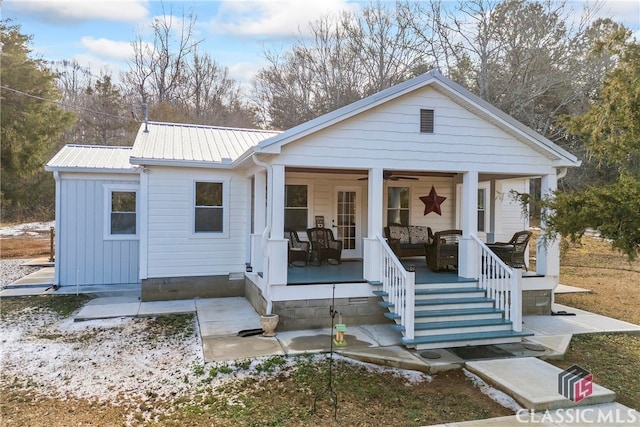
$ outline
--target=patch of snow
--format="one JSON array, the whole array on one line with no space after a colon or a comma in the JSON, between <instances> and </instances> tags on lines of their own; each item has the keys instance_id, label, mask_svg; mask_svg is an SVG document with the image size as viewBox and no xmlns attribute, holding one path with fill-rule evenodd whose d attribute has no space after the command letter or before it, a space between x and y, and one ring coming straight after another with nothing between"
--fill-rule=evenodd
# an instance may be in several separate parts
<instances>
[{"instance_id":1,"label":"patch of snow","mask_svg":"<svg viewBox=\"0 0 640 427\"><path fill-rule=\"evenodd\" d=\"M55 226L55 221L51 221L47 222L34 222L30 223L18 224L7 226L0 227L0 237L14 237L26 235L31 236L35 236L47 233L49 233L51 228Z\"/></svg>"},{"instance_id":2,"label":"patch of snow","mask_svg":"<svg viewBox=\"0 0 640 427\"><path fill-rule=\"evenodd\" d=\"M512 410L516 413L524 408L517 403L513 398L501 391L489 385L478 376L463 368L464 374L471 380L474 385L480 389L482 393L483 393L502 406Z\"/></svg>"}]
</instances>

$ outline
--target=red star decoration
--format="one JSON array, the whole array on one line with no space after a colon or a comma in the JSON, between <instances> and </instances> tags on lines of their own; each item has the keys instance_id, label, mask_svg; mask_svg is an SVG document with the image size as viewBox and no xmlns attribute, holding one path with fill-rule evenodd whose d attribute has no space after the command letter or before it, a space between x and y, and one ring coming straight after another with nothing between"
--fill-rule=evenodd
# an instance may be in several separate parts
<instances>
[{"instance_id":1,"label":"red star decoration","mask_svg":"<svg viewBox=\"0 0 640 427\"><path fill-rule=\"evenodd\" d=\"M425 205L424 216L431 212L435 212L439 215L442 215L441 210L441 205L447 198L437 195L435 188L432 186L430 193L426 196L420 197L420 199Z\"/></svg>"}]
</instances>

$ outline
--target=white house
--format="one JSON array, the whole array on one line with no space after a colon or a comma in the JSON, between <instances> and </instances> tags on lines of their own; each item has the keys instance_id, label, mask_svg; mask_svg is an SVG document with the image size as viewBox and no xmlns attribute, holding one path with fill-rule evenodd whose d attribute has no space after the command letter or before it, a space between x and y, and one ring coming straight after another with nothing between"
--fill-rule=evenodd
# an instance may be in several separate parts
<instances>
[{"instance_id":1,"label":"white house","mask_svg":"<svg viewBox=\"0 0 640 427\"><path fill-rule=\"evenodd\" d=\"M406 345L422 348L515 341L521 339L521 313L549 311L560 270L557 244L537 245L536 272L524 272L503 263L485 244L509 239L515 232L529 227L519 204L508 196L510 188L527 193L530 178L541 178L543 195L552 192L568 167L580 166L577 158L445 77L432 71L283 132L150 122L142 125L132 147L66 146L45 166L56 178L56 284L63 286L129 284L140 288L143 300L233 296L245 296L260 313L279 313L281 329L330 326L329 305L333 305L348 325L388 322L403 335ZM382 233L391 220L414 226L429 226L433 232L450 229L462 230L456 246L457 272L431 273L422 254L399 261ZM301 241L307 239L306 231L318 223L331 230L342 245L341 264L289 263L288 230L296 230ZM429 193L441 213L424 211Z\"/></svg>"}]
</instances>

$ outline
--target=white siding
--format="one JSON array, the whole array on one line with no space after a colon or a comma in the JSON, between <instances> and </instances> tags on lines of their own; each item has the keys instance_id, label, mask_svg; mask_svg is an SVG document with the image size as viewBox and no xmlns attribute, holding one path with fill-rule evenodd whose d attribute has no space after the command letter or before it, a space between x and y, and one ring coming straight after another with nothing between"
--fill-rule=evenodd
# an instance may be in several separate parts
<instances>
[{"instance_id":1,"label":"white siding","mask_svg":"<svg viewBox=\"0 0 640 427\"><path fill-rule=\"evenodd\" d=\"M551 161L535 149L455 103L432 88L425 88L414 93L382 105L283 147L279 162L303 166L326 165L336 167L383 167L390 169L445 171L476 170L480 172L503 173L536 174L549 172ZM435 131L432 135L419 133L419 113L421 108L432 108L435 112Z\"/></svg>"},{"instance_id":2,"label":"white siding","mask_svg":"<svg viewBox=\"0 0 640 427\"><path fill-rule=\"evenodd\" d=\"M247 191L246 178L242 175L232 172L216 170L152 167L148 173L148 236L147 240L148 254L147 265L149 278L220 275L244 271L245 265L247 222ZM194 212L193 191L195 181L223 181L228 183L224 190L228 192L228 205L224 206L225 212L229 219L225 235L205 233L192 233Z\"/></svg>"},{"instance_id":3,"label":"white siding","mask_svg":"<svg viewBox=\"0 0 640 427\"><path fill-rule=\"evenodd\" d=\"M520 193L529 193L529 179L513 179L502 181L503 194L501 206L502 212L502 236L496 236L496 241L507 241L512 237L514 233L523 230L529 229L529 221L527 215L522 213L522 205L509 194L510 190L514 190Z\"/></svg>"},{"instance_id":4,"label":"white siding","mask_svg":"<svg viewBox=\"0 0 640 427\"><path fill-rule=\"evenodd\" d=\"M137 238L130 240L108 240L104 238L105 218L108 218L105 203L105 184L127 184L133 186L138 186L137 177L121 178L83 179L63 174L60 185L60 205L58 213L60 224L57 232L61 233L56 256L56 262L62 286L79 285L92 285L138 283L139 243Z\"/></svg>"}]
</instances>

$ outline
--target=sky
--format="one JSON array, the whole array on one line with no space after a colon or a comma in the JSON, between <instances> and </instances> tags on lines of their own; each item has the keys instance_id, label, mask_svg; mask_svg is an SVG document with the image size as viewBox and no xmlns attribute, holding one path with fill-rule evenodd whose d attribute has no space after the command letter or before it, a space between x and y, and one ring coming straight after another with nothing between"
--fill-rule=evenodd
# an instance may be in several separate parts
<instances>
[{"instance_id":1,"label":"sky","mask_svg":"<svg viewBox=\"0 0 640 427\"><path fill-rule=\"evenodd\" d=\"M157 16L170 15L179 16L192 10L198 18L194 36L202 40L201 48L209 53L220 64L227 67L232 78L243 84L248 84L252 77L266 62L263 55L265 50L285 50L307 29L307 24L326 14L346 10L358 10L366 3L361 0L173 0L156 1L142 0L3 0L2 5L2 19L10 19L21 26L22 33L33 36L31 48L36 55L48 61L74 59L97 75L105 68L115 76L127 69L132 50L130 42L140 35L148 39L149 25ZM609 16L631 28L640 41L640 0L604 0L599 15ZM585 2L579 0L573 2L579 10Z\"/></svg>"}]
</instances>

